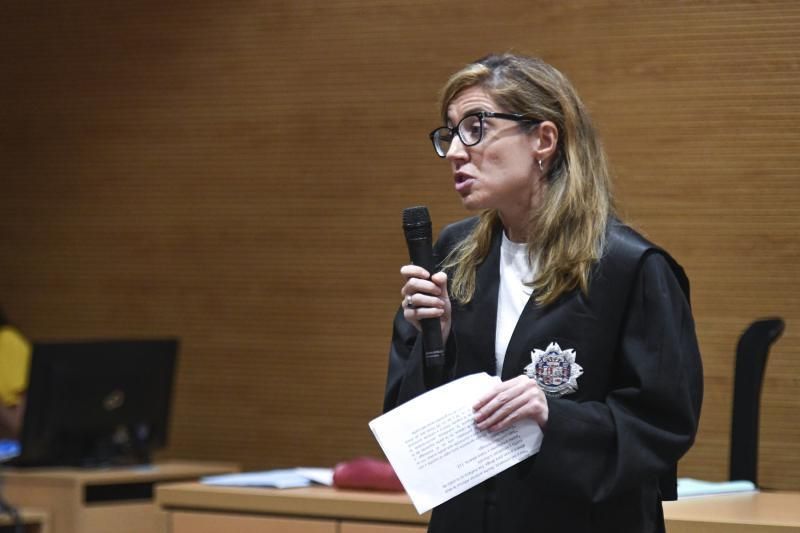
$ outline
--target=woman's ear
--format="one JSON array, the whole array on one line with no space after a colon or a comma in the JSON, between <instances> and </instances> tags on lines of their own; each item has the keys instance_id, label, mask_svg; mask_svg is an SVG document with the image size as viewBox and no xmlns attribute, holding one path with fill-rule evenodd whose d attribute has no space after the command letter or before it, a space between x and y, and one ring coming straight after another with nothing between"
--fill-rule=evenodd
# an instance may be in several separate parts
<instances>
[{"instance_id":1,"label":"woman's ear","mask_svg":"<svg viewBox=\"0 0 800 533\"><path fill-rule=\"evenodd\" d=\"M532 131L533 151L534 158L541 161L546 161L555 153L558 142L558 130L555 124L550 121L545 121Z\"/></svg>"}]
</instances>

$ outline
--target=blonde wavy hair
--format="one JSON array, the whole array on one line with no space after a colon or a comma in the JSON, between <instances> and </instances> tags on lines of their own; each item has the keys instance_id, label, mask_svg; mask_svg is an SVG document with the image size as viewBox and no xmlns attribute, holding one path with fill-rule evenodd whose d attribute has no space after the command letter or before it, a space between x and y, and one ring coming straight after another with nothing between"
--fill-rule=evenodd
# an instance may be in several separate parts
<instances>
[{"instance_id":1,"label":"blonde wavy hair","mask_svg":"<svg viewBox=\"0 0 800 533\"><path fill-rule=\"evenodd\" d=\"M605 153L586 109L568 79L555 68L539 59L509 54L488 56L464 67L450 78L441 93L441 115L446 124L448 106L461 91L476 86L484 89L503 112L515 113L554 123L558 131L558 146L547 164L546 186L540 207L530 213L527 242L530 259L538 262L537 274L532 284L538 305L548 305L565 293L579 287L587 294L591 267L602 255L605 248L606 227L614 212L611 182ZM457 302L466 303L473 299L476 283L476 268L489 254L493 233L502 225L497 210L488 210L481 213L476 227L445 259L443 266L451 275L451 295Z\"/></svg>"}]
</instances>

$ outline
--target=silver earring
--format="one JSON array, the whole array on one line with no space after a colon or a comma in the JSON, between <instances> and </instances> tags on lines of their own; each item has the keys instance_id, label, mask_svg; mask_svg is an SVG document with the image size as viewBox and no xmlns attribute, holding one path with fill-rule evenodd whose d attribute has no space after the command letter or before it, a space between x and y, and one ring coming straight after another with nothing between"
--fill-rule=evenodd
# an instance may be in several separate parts
<instances>
[{"instance_id":1,"label":"silver earring","mask_svg":"<svg viewBox=\"0 0 800 533\"><path fill-rule=\"evenodd\" d=\"M537 162L541 172L545 171L544 170L543 165L543 161L540 159L538 159Z\"/></svg>"}]
</instances>

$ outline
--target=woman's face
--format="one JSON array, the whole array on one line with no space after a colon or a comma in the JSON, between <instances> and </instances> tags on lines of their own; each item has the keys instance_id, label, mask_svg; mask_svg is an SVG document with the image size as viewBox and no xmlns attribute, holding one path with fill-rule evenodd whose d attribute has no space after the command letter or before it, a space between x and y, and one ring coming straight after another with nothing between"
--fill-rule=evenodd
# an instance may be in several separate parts
<instances>
[{"instance_id":1,"label":"woman's face","mask_svg":"<svg viewBox=\"0 0 800 533\"><path fill-rule=\"evenodd\" d=\"M527 133L518 122L496 118L485 118L484 123L484 132L482 140L474 146L465 146L456 135L446 155L453 173L455 190L461 197L464 207L470 210L497 209L504 220L508 217L518 221L527 220L529 211L537 205L542 193L541 175L534 155L539 141L534 130ZM509 112L498 107L490 96L480 87L470 87L457 94L447 108L448 126L453 127L466 115L480 111Z\"/></svg>"}]
</instances>

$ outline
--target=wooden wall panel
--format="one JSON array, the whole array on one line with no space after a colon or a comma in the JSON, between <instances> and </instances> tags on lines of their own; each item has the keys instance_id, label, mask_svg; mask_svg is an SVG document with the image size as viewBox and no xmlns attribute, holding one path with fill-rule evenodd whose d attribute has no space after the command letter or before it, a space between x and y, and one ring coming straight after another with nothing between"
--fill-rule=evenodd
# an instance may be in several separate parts
<instances>
[{"instance_id":1,"label":"wooden wall panel","mask_svg":"<svg viewBox=\"0 0 800 533\"><path fill-rule=\"evenodd\" d=\"M3 176L0 197L0 303L34 339L174 334L183 340L168 456L238 460L247 468L331 464L354 455L379 453L366 424L380 409L392 315L399 298L399 266L407 259L399 219L404 206L427 203L437 228L464 215L445 166L433 156L426 133L438 124L435 93L452 70L489 51L516 50L540 55L560 67L576 84L602 132L614 168L621 213L654 240L669 248L689 272L706 371L706 398L698 443L681 464L681 474L720 480L726 475L734 348L739 334L756 316L781 315L788 329L771 354L764 392L761 476L766 487L800 489L798 268L800 133L800 31L800 6L793 1L735 2L553 2L293 1L74 2L62 3L6 2L0 24L0 167Z\"/></svg>"}]
</instances>

